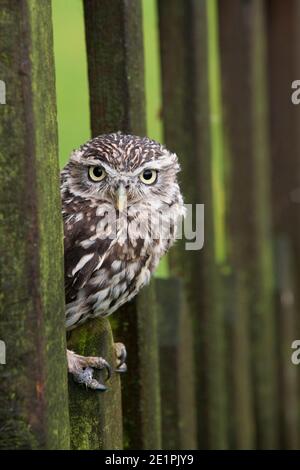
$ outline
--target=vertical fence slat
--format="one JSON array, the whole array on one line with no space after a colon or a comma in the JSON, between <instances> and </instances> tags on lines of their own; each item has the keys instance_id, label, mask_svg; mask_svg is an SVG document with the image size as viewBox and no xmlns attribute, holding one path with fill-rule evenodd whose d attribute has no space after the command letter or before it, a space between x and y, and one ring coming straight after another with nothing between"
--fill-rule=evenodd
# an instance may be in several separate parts
<instances>
[{"instance_id":1,"label":"vertical fence slat","mask_svg":"<svg viewBox=\"0 0 300 470\"><path fill-rule=\"evenodd\" d=\"M124 420L124 444L126 448L135 449L161 449L161 415L160 404L159 371L158 337L157 332L157 309L153 282L150 287L143 288L136 301L120 309L116 319L117 323L116 334L126 345L128 353L127 365L128 371L122 380L122 397Z\"/></svg>"},{"instance_id":2,"label":"vertical fence slat","mask_svg":"<svg viewBox=\"0 0 300 470\"><path fill-rule=\"evenodd\" d=\"M292 82L299 79L299 24L300 6L298 1L281 2L277 0L267 1L268 41L268 75L270 107L270 115L272 179L272 203L274 242L277 272L276 299L276 309L278 317L278 341L280 372L279 378L280 390L280 448L299 448L299 372L290 359L292 342L299 337L299 313L300 298L295 280L299 278L300 272L300 239L299 235L300 221L300 199L299 195L300 179L299 153L300 149L299 128L300 109L299 105L294 105L291 100L292 88Z\"/></svg>"},{"instance_id":3,"label":"vertical fence slat","mask_svg":"<svg viewBox=\"0 0 300 470\"><path fill-rule=\"evenodd\" d=\"M1 294L0 337L6 344L6 365L0 365L0 448L60 449L69 447L69 435L64 313L62 224L60 214L54 69L52 47L51 2L0 0L0 76L6 83L6 104L0 106L0 193Z\"/></svg>"},{"instance_id":4,"label":"vertical fence slat","mask_svg":"<svg viewBox=\"0 0 300 470\"><path fill-rule=\"evenodd\" d=\"M222 73L223 109L225 122L228 182L227 200L228 204L227 219L230 244L229 254L232 276L228 291L232 291L227 305L231 304L228 328L229 361L228 368L230 384L230 395L229 404L231 415L230 429L231 433L231 444L232 448L247 449L255 447L254 420L253 384L251 370L251 343L250 338L251 316L251 293L249 296L249 261L253 255L247 252L249 245L247 238L249 218L254 221L249 212L252 206L250 183L245 191L245 182L250 180L249 166L252 170L253 157L249 143L251 139L251 112L249 90L252 84L252 78L249 74L248 56L249 52L249 39L244 30L245 27L241 19L241 2L229 2L226 9L219 1L220 44ZM247 73L243 68L248 65ZM236 47L242 39L242 45ZM236 118L241 114L242 118Z\"/></svg>"},{"instance_id":5,"label":"vertical fence slat","mask_svg":"<svg viewBox=\"0 0 300 470\"><path fill-rule=\"evenodd\" d=\"M109 389L106 393L97 392L79 387L70 377L69 381L70 403L71 443L71 448L76 450L107 449L111 450L122 449L123 445L121 401L119 376L113 375L108 384ZM113 341L111 329L108 320L101 319L78 328L73 331L68 342L68 347L72 350L78 351L85 356L98 356L100 350L102 355L110 364L114 369L116 366L116 360L113 349ZM104 383L106 372L100 374L102 383Z\"/></svg>"},{"instance_id":6,"label":"vertical fence slat","mask_svg":"<svg viewBox=\"0 0 300 470\"><path fill-rule=\"evenodd\" d=\"M90 95L91 127L94 136L119 130L124 132L141 134L145 133L144 66L142 23L142 13L140 0L134 0L129 3L125 0L114 2L107 0L100 1L94 0L84 0L85 25L88 61L88 68Z\"/></svg>"},{"instance_id":7,"label":"vertical fence slat","mask_svg":"<svg viewBox=\"0 0 300 470\"><path fill-rule=\"evenodd\" d=\"M184 280L187 296L187 310L192 319L194 329L195 351L195 359L197 366L196 380L199 448L223 448L227 447L226 426L226 407L223 318L223 296L220 280L220 273L216 263L216 234L214 226L215 202L212 184L213 166L213 146L210 117L211 107L211 84L208 72L209 61L208 52L209 43L208 34L214 34L215 23L208 25L208 12L209 2L188 0L165 0L158 2L163 85L163 113L166 145L179 155L183 170L181 178L185 196L185 202L192 204L205 204L205 233L209 235L205 241L204 249L200 251L186 251L183 244L178 244L176 249L171 253L171 271Z\"/></svg>"},{"instance_id":8,"label":"vertical fence slat","mask_svg":"<svg viewBox=\"0 0 300 470\"><path fill-rule=\"evenodd\" d=\"M196 372L193 359L193 347L192 326L184 301L183 286L181 280L173 278L155 280L158 308L158 320L160 363L161 403L162 415L162 449L197 449L196 419L195 408L195 376Z\"/></svg>"},{"instance_id":9,"label":"vertical fence slat","mask_svg":"<svg viewBox=\"0 0 300 470\"><path fill-rule=\"evenodd\" d=\"M228 230L231 241L230 256L236 280L235 289L237 293L233 321L243 332L244 341L243 352L243 361L245 365L243 376L238 377L236 372L232 405L234 410L234 446L241 446L265 448L275 448L278 442L277 409L278 398L277 394L275 338L275 316L273 300L274 276L272 262L271 221L269 159L267 92L266 71L266 45L264 9L264 2L254 0L246 2L239 0L231 0L225 3L219 0L221 69L228 163L228 176L230 182L228 186ZM243 434L238 424L241 409L246 410L250 426L247 435ZM241 337L239 333L234 339L236 347L233 351L235 369L240 370L242 363L237 361ZM250 378L252 385L252 396L243 392L248 389ZM254 406L256 436L252 437L253 431L253 408ZM249 346L251 350L251 371L248 370Z\"/></svg>"},{"instance_id":10,"label":"vertical fence slat","mask_svg":"<svg viewBox=\"0 0 300 470\"><path fill-rule=\"evenodd\" d=\"M121 130L125 132L145 135L145 130L143 55L142 22L141 4L139 0L113 2L106 0L100 2L93 0L85 0L84 5L90 93L91 120L92 134L94 135ZM155 300L153 288L149 287L143 290L137 299L112 317L116 340L121 341L126 345L128 354L128 371L122 378L122 391L124 434L124 446L131 448L160 448L161 443L160 434L159 370L158 363L157 332ZM108 432L113 434L121 425L118 415L113 427L99 432ZM116 403L113 399L109 405L116 407Z\"/></svg>"},{"instance_id":11,"label":"vertical fence slat","mask_svg":"<svg viewBox=\"0 0 300 470\"><path fill-rule=\"evenodd\" d=\"M297 327L296 290L294 275L295 271L295 263L294 261L291 241L288 237L281 234L274 243L274 248L276 259L276 276L277 280L276 289L277 339L278 348L279 384L279 393L280 399L278 409L279 417L278 415L280 435L279 449L297 449L299 446L299 393L298 372L297 367L291 362L291 346L293 342L298 336L296 332L299 331Z\"/></svg>"}]
</instances>

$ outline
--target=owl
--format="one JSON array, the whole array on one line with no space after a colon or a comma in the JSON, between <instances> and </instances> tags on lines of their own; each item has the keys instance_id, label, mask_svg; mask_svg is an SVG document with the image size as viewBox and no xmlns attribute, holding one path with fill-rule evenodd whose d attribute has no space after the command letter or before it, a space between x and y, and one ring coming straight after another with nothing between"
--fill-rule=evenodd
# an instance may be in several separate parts
<instances>
[{"instance_id":1,"label":"owl","mask_svg":"<svg viewBox=\"0 0 300 470\"><path fill-rule=\"evenodd\" d=\"M69 161L61 173L62 212L64 225L65 294L66 298L66 329L69 331L86 322L98 317L105 317L111 314L126 302L130 301L149 280L159 261L176 239L176 230L184 213L183 199L177 180L177 174L180 169L177 156L155 141L148 138L125 134L118 132L99 136L87 142L71 154ZM106 368L109 376L112 370L106 360L100 357L84 357L67 350L68 369L76 382L85 384L88 388L100 390L107 388L94 377L94 369ZM126 349L120 342L115 344L119 372L126 370Z\"/></svg>"}]
</instances>

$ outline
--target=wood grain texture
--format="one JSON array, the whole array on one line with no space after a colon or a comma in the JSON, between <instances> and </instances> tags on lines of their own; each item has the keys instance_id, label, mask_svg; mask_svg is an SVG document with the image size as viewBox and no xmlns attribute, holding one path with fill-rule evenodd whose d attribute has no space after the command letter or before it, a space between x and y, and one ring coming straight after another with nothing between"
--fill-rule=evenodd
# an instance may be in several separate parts
<instances>
[{"instance_id":1,"label":"wood grain texture","mask_svg":"<svg viewBox=\"0 0 300 470\"><path fill-rule=\"evenodd\" d=\"M144 59L143 52L142 17L141 1L137 0L130 1L122 0L113 2L106 0L99 2L95 0L84 0L85 25L88 62L88 70L90 94L91 126L93 136L120 130L129 133L133 132L141 136L145 134Z\"/></svg>"},{"instance_id":2,"label":"wood grain texture","mask_svg":"<svg viewBox=\"0 0 300 470\"><path fill-rule=\"evenodd\" d=\"M1 261L0 294L1 298L0 337L5 341L7 350L7 364L0 366L0 419L1 425L0 448L60 449L69 447L67 379L65 347L62 225L60 213L60 205L54 70L52 47L51 2L0 0L0 74L7 86L6 104L0 106L0 214L0 250Z\"/></svg>"},{"instance_id":3,"label":"wood grain texture","mask_svg":"<svg viewBox=\"0 0 300 470\"><path fill-rule=\"evenodd\" d=\"M115 450L122 449L123 445L122 426L120 425L122 419L120 381L118 375L114 373L109 381L105 381L107 375L105 371L99 373L101 383L105 383L108 388L107 392L98 392L93 390L89 390L75 383L70 376L69 380L70 402L71 448L77 450L89 450L106 449ZM116 364L116 358L112 347L113 341L111 329L108 321L104 319L100 319L79 327L73 331L68 342L68 347L72 350L80 351L83 356L95 356L99 355L99 350L106 359L115 370Z\"/></svg>"}]
</instances>

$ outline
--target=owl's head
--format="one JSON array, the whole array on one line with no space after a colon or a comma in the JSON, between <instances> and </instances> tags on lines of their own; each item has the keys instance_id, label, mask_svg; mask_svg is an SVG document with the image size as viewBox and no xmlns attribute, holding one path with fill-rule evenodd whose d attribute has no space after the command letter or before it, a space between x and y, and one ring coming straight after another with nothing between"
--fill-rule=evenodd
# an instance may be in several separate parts
<instances>
[{"instance_id":1,"label":"owl's head","mask_svg":"<svg viewBox=\"0 0 300 470\"><path fill-rule=\"evenodd\" d=\"M170 205L178 200L180 194L177 182L176 175L180 169L176 154L170 152L163 146L157 142L149 139L117 132L112 134L102 135L89 141L73 152L63 174L63 180L69 191L74 195L93 200L99 200L111 203L121 211L125 202L128 207L136 203L144 201L158 209L163 205Z\"/></svg>"}]
</instances>

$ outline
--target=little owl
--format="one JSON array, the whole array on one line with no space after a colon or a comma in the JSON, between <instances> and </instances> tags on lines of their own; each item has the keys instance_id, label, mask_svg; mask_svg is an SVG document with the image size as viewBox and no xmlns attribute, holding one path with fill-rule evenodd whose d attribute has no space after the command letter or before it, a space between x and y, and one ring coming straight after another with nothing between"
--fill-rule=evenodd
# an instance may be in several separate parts
<instances>
[{"instance_id":1,"label":"little owl","mask_svg":"<svg viewBox=\"0 0 300 470\"><path fill-rule=\"evenodd\" d=\"M132 299L149 280L160 259L166 252L176 238L176 228L184 212L183 200L176 178L179 168L177 156L158 143L145 137L139 137L118 132L97 137L89 141L72 153L69 161L61 173L61 190L63 207L65 264L66 330L71 330L90 319L107 316L114 312L122 305ZM106 368L110 375L110 367L106 360L100 357L84 357L68 350L67 354L69 371L77 382L82 383L91 389L106 390L105 386L97 381L93 375L94 369ZM116 343L118 371L126 370L125 358L127 353L122 343Z\"/></svg>"}]
</instances>

